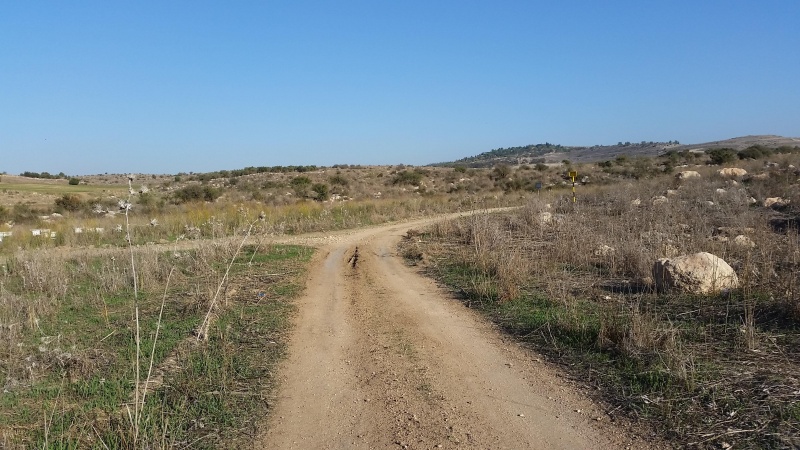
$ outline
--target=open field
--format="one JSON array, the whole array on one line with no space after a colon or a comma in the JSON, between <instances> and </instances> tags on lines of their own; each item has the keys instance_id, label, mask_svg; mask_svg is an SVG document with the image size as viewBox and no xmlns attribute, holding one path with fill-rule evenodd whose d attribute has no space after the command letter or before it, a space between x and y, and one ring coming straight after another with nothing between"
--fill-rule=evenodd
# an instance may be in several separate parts
<instances>
[{"instance_id":1,"label":"open field","mask_svg":"<svg viewBox=\"0 0 800 450\"><path fill-rule=\"evenodd\" d=\"M374 448L541 446L567 449L604 441L604 447L789 448L800 446L800 383L797 378L800 337L800 246L797 233L800 199L799 151L750 148L668 153L658 158L618 157L595 164L494 166L490 169L389 167L269 168L215 173L149 177L106 176L73 187L62 180L17 180L18 189L0 190L0 351L4 390L0 403L0 434L4 448L238 448L251 445L286 448L298 445ZM724 258L738 276L738 287L703 294L658 287L654 261L702 251ZM419 277L418 268L450 288L448 294ZM568 171L577 171L577 203L572 203ZM17 195L49 197L49 202L18 201ZM718 173L722 166L744 169L731 176ZM479 310L499 327L493 328L468 308ZM492 208L523 205L522 209L488 213ZM311 414L323 402L329 414ZM402 267L398 253L417 268Z\"/></svg>"},{"instance_id":2,"label":"open field","mask_svg":"<svg viewBox=\"0 0 800 450\"><path fill-rule=\"evenodd\" d=\"M797 232L799 190L796 155L777 163L766 176L727 178L707 169L699 178L680 181L663 177L633 183L584 189L576 204L566 195L543 195L518 212L489 217L472 217L439 224L408 235L402 250L408 258L455 291L466 305L482 311L504 329L557 362L616 411L653 426L678 446L700 448L795 448L800 445L800 364L800 243ZM653 268L658 259L705 251L720 256L736 270L741 284L735 289L705 294L656 289ZM783 198L782 202L766 208L767 198Z\"/></svg>"},{"instance_id":3,"label":"open field","mask_svg":"<svg viewBox=\"0 0 800 450\"><path fill-rule=\"evenodd\" d=\"M132 275L129 255L123 250L100 256L41 255L17 259L6 265L0 311L3 318L2 361L5 389L0 406L0 436L4 448L215 448L249 439L269 405L265 401L274 386L273 367L284 351L286 331L293 308L291 300L302 288L304 268L312 252L309 248L253 242L237 252L235 246L208 243L182 252L146 249L134 253L139 292L137 297L128 282ZM203 326L208 313L213 320L204 330ZM137 330L141 335L141 345L137 346ZM224 280L225 267L231 270Z\"/></svg>"}]
</instances>

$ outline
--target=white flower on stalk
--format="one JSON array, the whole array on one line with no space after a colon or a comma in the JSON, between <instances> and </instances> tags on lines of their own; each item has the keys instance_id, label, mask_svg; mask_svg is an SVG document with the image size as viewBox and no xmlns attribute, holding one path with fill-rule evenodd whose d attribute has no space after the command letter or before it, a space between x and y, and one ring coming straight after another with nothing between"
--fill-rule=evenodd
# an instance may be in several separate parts
<instances>
[{"instance_id":1,"label":"white flower on stalk","mask_svg":"<svg viewBox=\"0 0 800 450\"><path fill-rule=\"evenodd\" d=\"M151 218L150 225L152 227L154 227L158 225L158 223L157 219L153 218L152 220Z\"/></svg>"},{"instance_id":2,"label":"white flower on stalk","mask_svg":"<svg viewBox=\"0 0 800 450\"><path fill-rule=\"evenodd\" d=\"M149 188L145 185L142 185L140 188L139 192L140 194L144 194L149 192Z\"/></svg>"},{"instance_id":3,"label":"white flower on stalk","mask_svg":"<svg viewBox=\"0 0 800 450\"><path fill-rule=\"evenodd\" d=\"M131 182L135 179L135 175L131 173L127 175L128 180Z\"/></svg>"},{"instance_id":4,"label":"white flower on stalk","mask_svg":"<svg viewBox=\"0 0 800 450\"><path fill-rule=\"evenodd\" d=\"M132 204L129 202L125 200L121 200L118 202L119 208L119 209L124 211L128 211L132 209Z\"/></svg>"}]
</instances>

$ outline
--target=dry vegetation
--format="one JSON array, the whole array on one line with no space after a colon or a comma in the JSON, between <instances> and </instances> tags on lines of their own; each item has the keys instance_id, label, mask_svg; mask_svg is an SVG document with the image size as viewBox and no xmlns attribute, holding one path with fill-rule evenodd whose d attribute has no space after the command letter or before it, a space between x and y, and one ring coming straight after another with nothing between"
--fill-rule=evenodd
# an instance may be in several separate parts
<instances>
[{"instance_id":1,"label":"dry vegetation","mask_svg":"<svg viewBox=\"0 0 800 450\"><path fill-rule=\"evenodd\" d=\"M800 444L800 261L797 225L800 209L799 158L793 153L736 164L751 171L749 176L732 179L717 175L718 166L707 166L702 156L682 155L697 163L702 178L679 181L673 177L637 169L621 184L580 188L577 204L564 194L545 194L514 214L481 216L439 224L421 233L411 233L402 246L406 256L455 289L467 304L485 311L504 328L562 363L575 377L608 402L612 417L622 411L649 424L680 445L702 448L797 448ZM742 284L738 290L711 295L654 291L652 268L657 259L704 251L715 254L734 266ZM603 165L605 173L645 162L621 161ZM769 197L782 197L785 201L770 208L762 206ZM649 179L634 180L635 173Z\"/></svg>"},{"instance_id":2,"label":"dry vegetation","mask_svg":"<svg viewBox=\"0 0 800 450\"><path fill-rule=\"evenodd\" d=\"M126 176L85 177L72 186L65 180L0 180L0 359L4 390L0 403L0 443L5 448L98 448L235 447L255 433L254 417L264 416L273 382L271 368L282 355L292 296L298 291L311 249L268 245L271 236L348 228L458 210L527 204L519 213L443 223L406 243L407 256L424 260L431 271L459 290L469 305L482 307L507 328L561 361L623 411L664 424L663 431L681 442L709 446L736 441L744 446L780 448L795 445L800 414L797 368L800 312L796 205L800 205L796 154L772 155L768 166L763 159L738 162L752 174L737 182L717 176L707 157L686 152L657 159L618 159L597 165L499 165L491 169L387 167L298 168L137 177L129 194ZM649 272L656 257L703 250L716 254L732 264L743 281L742 289L711 297L654 293ZM580 172L579 203L571 203L566 169ZM686 164L704 177L679 183L669 174ZM782 197L790 202L768 208L760 206L768 197ZM734 235L748 235L755 247L735 245ZM668 201L654 205L652 199L663 194Z\"/></svg>"}]
</instances>

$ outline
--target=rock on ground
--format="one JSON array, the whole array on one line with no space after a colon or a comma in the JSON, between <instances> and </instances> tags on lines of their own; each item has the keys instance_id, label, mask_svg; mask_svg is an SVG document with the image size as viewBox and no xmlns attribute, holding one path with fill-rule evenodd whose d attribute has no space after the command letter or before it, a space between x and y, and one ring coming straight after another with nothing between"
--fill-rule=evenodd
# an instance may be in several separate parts
<instances>
[{"instance_id":1,"label":"rock on ground","mask_svg":"<svg viewBox=\"0 0 800 450\"><path fill-rule=\"evenodd\" d=\"M653 265L653 276L657 290L677 290L689 293L700 294L708 294L724 290L737 288L739 284L738 278L734 270L722 259L710 253L701 252L690 255L673 258L661 258Z\"/></svg>"},{"instance_id":2,"label":"rock on ground","mask_svg":"<svg viewBox=\"0 0 800 450\"><path fill-rule=\"evenodd\" d=\"M676 176L677 179L682 180L696 178L701 178L701 176L699 172L695 171L680 171Z\"/></svg>"},{"instance_id":3,"label":"rock on ground","mask_svg":"<svg viewBox=\"0 0 800 450\"><path fill-rule=\"evenodd\" d=\"M730 177L732 178L737 177L741 177L747 175L747 171L745 169L737 168L723 168L718 171L718 175L725 177Z\"/></svg>"}]
</instances>

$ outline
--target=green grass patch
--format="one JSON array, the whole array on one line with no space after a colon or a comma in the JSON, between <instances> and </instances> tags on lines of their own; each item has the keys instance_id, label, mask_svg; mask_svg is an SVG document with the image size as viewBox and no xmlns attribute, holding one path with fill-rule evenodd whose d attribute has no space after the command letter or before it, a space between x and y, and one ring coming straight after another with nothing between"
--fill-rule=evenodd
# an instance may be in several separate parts
<instances>
[{"instance_id":1,"label":"green grass patch","mask_svg":"<svg viewBox=\"0 0 800 450\"><path fill-rule=\"evenodd\" d=\"M137 443L127 415L135 389L136 350L133 289L124 285L112 292L104 290L101 274L109 268L95 260L69 263L71 280L67 294L57 301L53 311L37 319L37 325L23 333L16 356L27 362L17 366L6 365L6 392L0 395L0 428L11 448L163 448L179 446L194 448L240 447L269 409L266 400L274 384L272 368L285 352L284 337L293 308L290 298L302 289L302 274L314 250L305 247L276 245L263 248L249 247L238 258L228 283L240 296L228 299L227 306L217 312L206 341L195 344L193 332L204 318L208 299L187 292L204 292L193 285L211 286L208 280L220 279L226 261L210 261L206 268L177 261L178 269L167 294L154 354L155 368L169 357L174 359L165 373L163 385L148 392ZM153 285L150 291L138 293L141 352L139 367L142 379L147 375L164 288ZM268 296L250 296L252 291L269 292ZM282 275L263 278L264 273Z\"/></svg>"}]
</instances>

